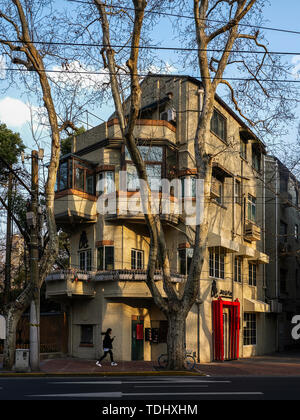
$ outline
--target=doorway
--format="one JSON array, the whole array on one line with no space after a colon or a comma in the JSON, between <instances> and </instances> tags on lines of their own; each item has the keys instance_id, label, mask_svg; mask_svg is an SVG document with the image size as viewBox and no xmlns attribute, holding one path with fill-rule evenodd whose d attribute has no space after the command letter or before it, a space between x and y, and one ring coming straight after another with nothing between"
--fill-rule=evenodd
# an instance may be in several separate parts
<instances>
[{"instance_id":1,"label":"doorway","mask_svg":"<svg viewBox=\"0 0 300 420\"><path fill-rule=\"evenodd\" d=\"M144 318L140 316L132 316L131 342L132 344L132 360L144 360Z\"/></svg>"}]
</instances>

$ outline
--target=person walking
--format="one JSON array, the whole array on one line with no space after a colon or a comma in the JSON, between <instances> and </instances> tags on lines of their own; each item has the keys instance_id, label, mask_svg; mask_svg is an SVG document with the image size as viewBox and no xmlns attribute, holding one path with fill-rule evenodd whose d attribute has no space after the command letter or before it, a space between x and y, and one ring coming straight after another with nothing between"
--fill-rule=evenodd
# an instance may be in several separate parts
<instances>
[{"instance_id":1,"label":"person walking","mask_svg":"<svg viewBox=\"0 0 300 420\"><path fill-rule=\"evenodd\" d=\"M102 367L101 363L100 362L108 355L106 354L110 354L111 364L111 366L117 366L117 362L116 364L113 359L112 347L112 343L115 337L111 338L112 331L111 327L110 329L109 327L105 333L102 333L102 335L105 335L103 342L103 348L104 354L96 363L97 366Z\"/></svg>"}]
</instances>

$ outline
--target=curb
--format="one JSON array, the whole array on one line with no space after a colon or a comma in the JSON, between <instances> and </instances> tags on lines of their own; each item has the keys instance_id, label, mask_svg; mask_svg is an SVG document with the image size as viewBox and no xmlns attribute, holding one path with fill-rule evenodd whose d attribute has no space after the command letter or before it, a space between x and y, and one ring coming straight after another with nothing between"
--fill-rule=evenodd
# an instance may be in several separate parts
<instances>
[{"instance_id":1,"label":"curb","mask_svg":"<svg viewBox=\"0 0 300 420\"><path fill-rule=\"evenodd\" d=\"M51 372L33 372L29 373L11 372L6 372L0 373L0 378L9 377L54 377L58 376L62 377L71 376L101 376L99 377L108 376L209 376L201 372L171 371L156 372L142 371L134 372L129 372Z\"/></svg>"}]
</instances>

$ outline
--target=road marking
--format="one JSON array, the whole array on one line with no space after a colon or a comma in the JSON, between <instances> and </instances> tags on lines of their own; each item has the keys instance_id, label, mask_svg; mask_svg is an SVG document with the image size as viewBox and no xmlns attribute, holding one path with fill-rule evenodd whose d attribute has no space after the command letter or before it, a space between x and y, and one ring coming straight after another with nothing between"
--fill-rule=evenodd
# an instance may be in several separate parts
<instances>
[{"instance_id":1,"label":"road marking","mask_svg":"<svg viewBox=\"0 0 300 420\"><path fill-rule=\"evenodd\" d=\"M161 386L153 385L135 385L134 388L160 388L164 387L173 388L182 388L182 385L165 384L161 384ZM208 388L208 385L198 385L194 384L192 385L188 385L183 388L187 388L192 387L194 388L197 387L205 388L203 387Z\"/></svg>"},{"instance_id":2,"label":"road marking","mask_svg":"<svg viewBox=\"0 0 300 420\"><path fill-rule=\"evenodd\" d=\"M75 385L90 384L100 385L105 384L116 385L120 385L123 383L120 381L89 381L68 381L70 382L62 381L59 381L55 382L47 382L50 384L73 384Z\"/></svg>"},{"instance_id":3,"label":"road marking","mask_svg":"<svg viewBox=\"0 0 300 420\"><path fill-rule=\"evenodd\" d=\"M60 394L51 394L31 395L27 395L27 397L47 397L51 398L55 397L59 397L82 398L122 398L123 395L122 392L98 392L96 393L80 393Z\"/></svg>"},{"instance_id":4,"label":"road marking","mask_svg":"<svg viewBox=\"0 0 300 420\"><path fill-rule=\"evenodd\" d=\"M59 394L52 394L30 395L26 397L43 397L43 398L47 397L52 398L56 397L67 398L65 397L74 398L121 398L125 396L170 396L168 395L175 396L192 396L190 395L199 396L207 396L211 395L218 396L227 396L264 395L262 392L201 392L179 393L174 393L170 392L166 393L136 393L108 392L99 392L95 393L81 393Z\"/></svg>"},{"instance_id":5,"label":"road marking","mask_svg":"<svg viewBox=\"0 0 300 420\"><path fill-rule=\"evenodd\" d=\"M235 396L242 395L265 395L261 392L200 392L180 393L171 393L173 392L168 393L164 393L158 392L160 393L123 393L123 396L151 396L174 395L178 396L191 395L204 395L202 396L211 395L237 395Z\"/></svg>"}]
</instances>

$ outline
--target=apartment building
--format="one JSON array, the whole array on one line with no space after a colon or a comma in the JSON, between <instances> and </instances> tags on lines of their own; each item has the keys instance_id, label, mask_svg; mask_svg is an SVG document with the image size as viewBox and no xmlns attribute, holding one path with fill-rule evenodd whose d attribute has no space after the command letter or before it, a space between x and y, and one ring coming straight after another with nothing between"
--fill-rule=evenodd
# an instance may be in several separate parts
<instances>
[{"instance_id":1,"label":"apartment building","mask_svg":"<svg viewBox=\"0 0 300 420\"><path fill-rule=\"evenodd\" d=\"M71 247L70 270L52 272L46 279L47 297L61 301L65 306L69 321L69 353L75 357L96 358L102 350L101 332L111 327L115 336L114 349L116 360L156 360L159 354L166 351L167 321L155 305L145 282L150 240L142 211L134 207L139 199L139 184L135 170L121 136L117 118L113 115L108 121L74 138L71 154L61 157L55 203L55 213L58 226L71 233ZM216 96L214 112L211 123L209 152L214 156L210 199L209 204L209 230L208 243L200 283L199 299L192 308L186 320L186 348L196 352L199 362L232 359L267 353L275 349L276 318L266 300L265 266L270 259L265 251L265 233L264 178L265 146L221 98ZM173 76L167 77L149 75L142 83L142 95L140 115L135 128L136 141L144 158L152 191L160 197L161 192L160 179L181 179L183 190L189 186L189 196L193 202L195 192L193 176L196 172L194 156L194 138L198 116L201 111L203 90L199 81L188 76ZM193 251L185 235L190 228L175 210L179 198L171 199L169 212L161 216L166 237L174 287L178 289L184 285ZM158 265L154 280L162 292L162 275ZM126 182L122 181L121 173L126 173ZM127 204L134 197L134 206ZM116 198L111 208L111 197Z\"/></svg>"},{"instance_id":2,"label":"apartment building","mask_svg":"<svg viewBox=\"0 0 300 420\"><path fill-rule=\"evenodd\" d=\"M267 156L265 176L266 182L266 212L268 216L266 226L266 248L270 261L266 268L266 296L270 301L274 314L276 313L276 329L277 333L276 340L276 349L280 351L285 349L294 347L298 344L292 337L291 331L294 325L291 322L294 315L300 314L300 241L299 230L300 226L299 199L299 193L300 183L282 162L278 158L271 156Z\"/></svg>"}]
</instances>

